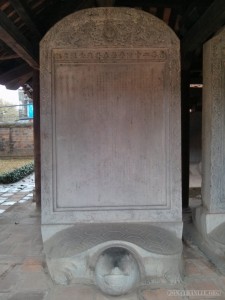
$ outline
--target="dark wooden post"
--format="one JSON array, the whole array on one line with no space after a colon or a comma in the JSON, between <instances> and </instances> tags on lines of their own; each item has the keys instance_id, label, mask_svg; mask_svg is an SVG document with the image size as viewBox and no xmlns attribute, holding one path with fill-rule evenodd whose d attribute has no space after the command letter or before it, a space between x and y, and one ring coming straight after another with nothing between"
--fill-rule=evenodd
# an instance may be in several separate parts
<instances>
[{"instance_id":1,"label":"dark wooden post","mask_svg":"<svg viewBox=\"0 0 225 300\"><path fill-rule=\"evenodd\" d=\"M190 157L189 150L189 143L190 145L189 138L189 101L190 85L189 70L182 69L181 74L181 133L182 155L182 204L183 208L188 208L189 206L189 155Z\"/></svg>"},{"instance_id":2,"label":"dark wooden post","mask_svg":"<svg viewBox=\"0 0 225 300\"><path fill-rule=\"evenodd\" d=\"M35 175L35 195L34 202L35 200L37 206L41 206L41 159L40 138L40 106L39 77L39 71L34 69L33 74L33 95L34 115L34 125L33 123L34 129L34 155Z\"/></svg>"}]
</instances>

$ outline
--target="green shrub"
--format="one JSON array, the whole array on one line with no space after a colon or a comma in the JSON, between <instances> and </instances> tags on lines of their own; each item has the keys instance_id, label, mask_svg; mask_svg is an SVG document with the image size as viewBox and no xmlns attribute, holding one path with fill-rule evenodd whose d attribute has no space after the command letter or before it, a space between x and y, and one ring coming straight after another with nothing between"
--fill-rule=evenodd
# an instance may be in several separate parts
<instances>
[{"instance_id":1,"label":"green shrub","mask_svg":"<svg viewBox=\"0 0 225 300\"><path fill-rule=\"evenodd\" d=\"M30 174L34 171L34 162L27 164L21 167L9 172L7 172L0 174L0 183L5 184L13 183L18 181L22 179Z\"/></svg>"}]
</instances>

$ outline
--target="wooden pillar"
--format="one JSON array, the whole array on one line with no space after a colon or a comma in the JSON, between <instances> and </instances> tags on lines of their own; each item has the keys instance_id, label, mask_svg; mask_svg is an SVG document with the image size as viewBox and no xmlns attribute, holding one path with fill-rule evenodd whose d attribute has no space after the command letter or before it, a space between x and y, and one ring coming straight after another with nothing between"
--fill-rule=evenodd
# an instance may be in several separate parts
<instances>
[{"instance_id":1,"label":"wooden pillar","mask_svg":"<svg viewBox=\"0 0 225 300\"><path fill-rule=\"evenodd\" d=\"M189 101L190 85L189 70L182 70L181 73L181 129L182 159L182 204L183 208L188 208L189 206L189 158L190 154L189 145L190 144L189 137Z\"/></svg>"},{"instance_id":2,"label":"wooden pillar","mask_svg":"<svg viewBox=\"0 0 225 300\"><path fill-rule=\"evenodd\" d=\"M36 203L37 207L41 205L41 161L40 140L40 102L39 81L39 71L34 69L33 74L33 95L34 115L34 122L33 126L34 130L34 155L35 175L35 195L34 199Z\"/></svg>"}]
</instances>

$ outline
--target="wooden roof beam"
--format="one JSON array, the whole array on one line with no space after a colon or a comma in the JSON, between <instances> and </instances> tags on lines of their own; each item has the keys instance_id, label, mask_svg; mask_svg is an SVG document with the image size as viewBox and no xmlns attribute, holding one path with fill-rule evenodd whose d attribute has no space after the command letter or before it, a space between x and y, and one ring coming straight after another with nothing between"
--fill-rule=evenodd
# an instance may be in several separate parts
<instances>
[{"instance_id":1,"label":"wooden roof beam","mask_svg":"<svg viewBox=\"0 0 225 300\"><path fill-rule=\"evenodd\" d=\"M9 48L0 38L0 49L2 50L3 48L4 52L6 52L8 54L16 54L11 50L13 49Z\"/></svg>"},{"instance_id":2,"label":"wooden roof beam","mask_svg":"<svg viewBox=\"0 0 225 300\"><path fill-rule=\"evenodd\" d=\"M115 0L96 0L97 3L99 7L113 7L115 3Z\"/></svg>"},{"instance_id":3,"label":"wooden roof beam","mask_svg":"<svg viewBox=\"0 0 225 300\"><path fill-rule=\"evenodd\" d=\"M25 74L30 73L32 70L30 66L24 63L23 63L7 71L3 72L1 72L0 79L0 83L6 85L7 85L7 83L12 81L24 75Z\"/></svg>"},{"instance_id":4,"label":"wooden roof beam","mask_svg":"<svg viewBox=\"0 0 225 300\"><path fill-rule=\"evenodd\" d=\"M9 60L14 59L18 59L19 58L18 54L10 54L12 55L8 55L0 56L0 61Z\"/></svg>"},{"instance_id":5,"label":"wooden roof beam","mask_svg":"<svg viewBox=\"0 0 225 300\"><path fill-rule=\"evenodd\" d=\"M192 0L188 5L185 11L182 15L182 18L180 26L179 34L182 36L184 36L186 32L190 29L193 24L198 21L200 17L207 8L211 5L213 1L211 0L204 0L204 3L194 0Z\"/></svg>"},{"instance_id":6,"label":"wooden roof beam","mask_svg":"<svg viewBox=\"0 0 225 300\"><path fill-rule=\"evenodd\" d=\"M225 0L215 0L208 8L200 18L190 29L184 36L181 42L184 56L186 56L190 53L195 51L208 39L214 34L215 34L220 27L225 23Z\"/></svg>"},{"instance_id":7,"label":"wooden roof beam","mask_svg":"<svg viewBox=\"0 0 225 300\"><path fill-rule=\"evenodd\" d=\"M95 0L84 0L79 2L75 1L69 1L58 3L58 6L54 3L48 7L48 9L43 12L40 16L40 23L41 23L43 19L44 21L45 30L47 30L57 22L67 15L79 10L87 8L94 7L95 5ZM59 0L54 0L57 1Z\"/></svg>"},{"instance_id":8,"label":"wooden roof beam","mask_svg":"<svg viewBox=\"0 0 225 300\"><path fill-rule=\"evenodd\" d=\"M37 69L39 68L38 60L35 56L33 47L25 37L17 28L10 19L8 19L6 15L2 12L0 10L0 39L9 47L16 53L32 67L32 68Z\"/></svg>"},{"instance_id":9,"label":"wooden roof beam","mask_svg":"<svg viewBox=\"0 0 225 300\"><path fill-rule=\"evenodd\" d=\"M134 0L116 0L115 5L115 6L119 6L138 7L148 7L167 8L181 8L184 4L185 1L183 0L169 0L171 1L165 0L138 0L140 1Z\"/></svg>"},{"instance_id":10,"label":"wooden roof beam","mask_svg":"<svg viewBox=\"0 0 225 300\"><path fill-rule=\"evenodd\" d=\"M39 40L41 39L41 35L34 21L33 22L33 17L31 11L24 0L9 0L10 3L14 8L17 13L24 22L29 28L30 30L38 39Z\"/></svg>"},{"instance_id":11,"label":"wooden roof beam","mask_svg":"<svg viewBox=\"0 0 225 300\"><path fill-rule=\"evenodd\" d=\"M33 71L29 71L31 72L24 73L23 75L19 76L16 78L6 83L5 85L7 89L15 90L22 86L31 79L33 75Z\"/></svg>"}]
</instances>

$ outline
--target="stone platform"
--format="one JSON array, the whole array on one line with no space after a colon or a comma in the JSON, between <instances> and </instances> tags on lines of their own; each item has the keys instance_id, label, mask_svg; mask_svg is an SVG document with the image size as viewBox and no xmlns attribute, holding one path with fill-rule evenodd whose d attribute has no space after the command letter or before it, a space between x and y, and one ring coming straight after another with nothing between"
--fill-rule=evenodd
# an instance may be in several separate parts
<instances>
[{"instance_id":1,"label":"stone platform","mask_svg":"<svg viewBox=\"0 0 225 300\"><path fill-rule=\"evenodd\" d=\"M69 300L73 299L80 300L151 300L194 300L213 299L220 300L225 299L225 278L198 248L193 242L186 241L183 249L185 268L185 274L183 282L177 284L172 286L168 283L160 284L146 281L134 292L126 296L116 297L105 296L96 288L90 284L82 285L78 284L74 284L69 287L55 284L51 281L43 250L43 244L41 235L40 214L32 200L10 206L5 212L0 215L0 300ZM213 297L204 296L203 291L215 293ZM188 295L192 291L196 291L200 294L198 296Z\"/></svg>"},{"instance_id":2,"label":"stone platform","mask_svg":"<svg viewBox=\"0 0 225 300\"><path fill-rule=\"evenodd\" d=\"M87 283L96 285L104 292L110 295L119 295L128 293L147 281L150 283L176 283L181 281L181 274L183 273L182 244L181 240L173 233L165 229L145 223L113 224L80 224L68 226L62 225L55 226L49 225L42 226L42 233L47 261L47 264L52 278L56 283L61 284L70 285L74 283Z\"/></svg>"}]
</instances>

